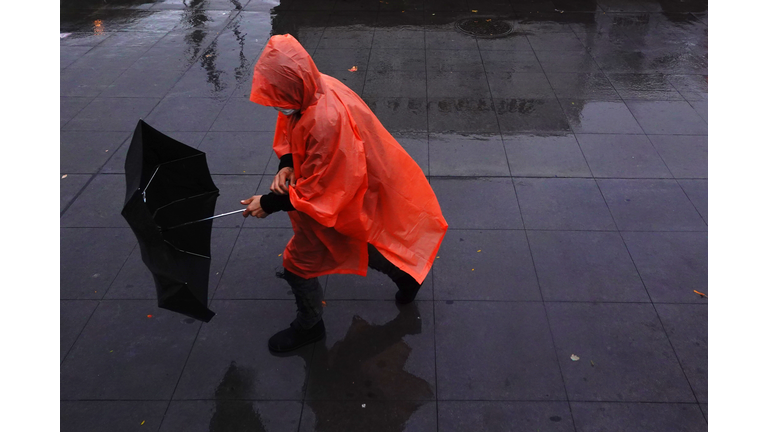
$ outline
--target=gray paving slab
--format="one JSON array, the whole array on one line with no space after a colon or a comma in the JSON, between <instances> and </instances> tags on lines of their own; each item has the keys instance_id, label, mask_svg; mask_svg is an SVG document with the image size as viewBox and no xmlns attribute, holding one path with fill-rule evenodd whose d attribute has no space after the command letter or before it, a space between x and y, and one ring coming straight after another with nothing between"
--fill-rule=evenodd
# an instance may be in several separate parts
<instances>
[{"instance_id":1,"label":"gray paving slab","mask_svg":"<svg viewBox=\"0 0 768 432\"><path fill-rule=\"evenodd\" d=\"M446 234L433 268L435 299L440 300L540 301L541 297L528 243L524 232L520 230L449 230Z\"/></svg>"},{"instance_id":2,"label":"gray paving slab","mask_svg":"<svg viewBox=\"0 0 768 432\"><path fill-rule=\"evenodd\" d=\"M60 126L62 128L84 108L92 102L93 98L89 97L60 97Z\"/></svg>"},{"instance_id":3,"label":"gray paving slab","mask_svg":"<svg viewBox=\"0 0 768 432\"><path fill-rule=\"evenodd\" d=\"M611 73L607 75L611 83L616 89L623 100L683 100L683 96L670 81L666 79L666 75L659 73L645 74L623 73Z\"/></svg>"},{"instance_id":4,"label":"gray paving slab","mask_svg":"<svg viewBox=\"0 0 768 432\"><path fill-rule=\"evenodd\" d=\"M526 229L547 230L582 230L615 231L617 228L595 180L591 179L566 179L523 178L514 180L517 195Z\"/></svg>"},{"instance_id":5,"label":"gray paving slab","mask_svg":"<svg viewBox=\"0 0 768 432\"><path fill-rule=\"evenodd\" d=\"M88 181L91 179L92 175L84 174L63 174L60 183L60 213L63 213L65 209L79 193Z\"/></svg>"},{"instance_id":6,"label":"gray paving slab","mask_svg":"<svg viewBox=\"0 0 768 432\"><path fill-rule=\"evenodd\" d=\"M706 421L697 405L693 404L626 403L604 403L572 402L571 405L575 424L578 430L590 431L607 430L639 431L656 430L670 430L690 432L701 432L709 430Z\"/></svg>"},{"instance_id":7,"label":"gray paving slab","mask_svg":"<svg viewBox=\"0 0 768 432\"><path fill-rule=\"evenodd\" d=\"M491 98L491 92L489 89L489 84L490 80L487 73L482 71L463 71L435 70L427 70L427 95L431 101L443 98L471 98L475 99L484 98Z\"/></svg>"},{"instance_id":8,"label":"gray paving slab","mask_svg":"<svg viewBox=\"0 0 768 432\"><path fill-rule=\"evenodd\" d=\"M214 122L221 111L226 101L203 97L167 96L159 102L149 115L145 116L147 122L157 129L164 131L207 131Z\"/></svg>"},{"instance_id":9,"label":"gray paving slab","mask_svg":"<svg viewBox=\"0 0 768 432\"><path fill-rule=\"evenodd\" d=\"M707 75L666 75L665 78L687 101L699 101L708 99L708 79Z\"/></svg>"},{"instance_id":10,"label":"gray paving slab","mask_svg":"<svg viewBox=\"0 0 768 432\"><path fill-rule=\"evenodd\" d=\"M645 133L623 101L606 101L563 98L561 101L565 114L572 129L576 133L588 134L589 133L640 134Z\"/></svg>"},{"instance_id":11,"label":"gray paving slab","mask_svg":"<svg viewBox=\"0 0 768 432\"><path fill-rule=\"evenodd\" d=\"M614 86L603 73L599 72L582 73L578 72L548 72L546 75L557 97L561 99L575 99L607 101L622 99L620 95L616 90Z\"/></svg>"},{"instance_id":12,"label":"gray paving slab","mask_svg":"<svg viewBox=\"0 0 768 432\"><path fill-rule=\"evenodd\" d=\"M708 122L708 104L707 100L703 100L699 101L695 101L689 102L694 109L705 122Z\"/></svg>"},{"instance_id":13,"label":"gray paving slab","mask_svg":"<svg viewBox=\"0 0 768 432\"><path fill-rule=\"evenodd\" d=\"M555 99L555 94L552 85L544 73L528 72L492 71L487 71L486 74L491 93L493 98L506 99Z\"/></svg>"},{"instance_id":14,"label":"gray paving slab","mask_svg":"<svg viewBox=\"0 0 768 432\"><path fill-rule=\"evenodd\" d=\"M219 132L209 131L197 149L206 152L206 157L211 174L217 175L230 174L263 174L272 153L272 141L274 137L274 132Z\"/></svg>"},{"instance_id":15,"label":"gray paving slab","mask_svg":"<svg viewBox=\"0 0 768 432\"><path fill-rule=\"evenodd\" d=\"M59 318L60 326L60 361L63 361L66 355L72 347L94 311L98 305L98 301L94 300L60 300L60 314Z\"/></svg>"},{"instance_id":16,"label":"gray paving slab","mask_svg":"<svg viewBox=\"0 0 768 432\"><path fill-rule=\"evenodd\" d=\"M539 73L543 72L540 60L537 55L529 51L491 51L483 50L481 46L482 65L485 70L489 72L531 73Z\"/></svg>"},{"instance_id":17,"label":"gray paving slab","mask_svg":"<svg viewBox=\"0 0 768 432\"><path fill-rule=\"evenodd\" d=\"M435 354L434 315L431 302L416 302L403 306L397 306L393 301L349 301L337 300L329 303L324 311L326 327L326 339L315 347L308 373L306 400L311 404L315 400L332 401L359 401L365 402L406 401L412 402L435 400ZM417 408L423 403L413 403Z\"/></svg>"},{"instance_id":18,"label":"gray paving slab","mask_svg":"<svg viewBox=\"0 0 768 432\"><path fill-rule=\"evenodd\" d=\"M697 114L695 110L687 103L683 101L628 101L627 105L637 120L643 128L644 132L648 134L696 134L705 135L707 132L707 124Z\"/></svg>"},{"instance_id":19,"label":"gray paving slab","mask_svg":"<svg viewBox=\"0 0 768 432\"><path fill-rule=\"evenodd\" d=\"M565 400L565 391L548 326L543 304L534 302L489 302L457 301L450 304L435 302L435 315L438 400L503 400L542 401ZM475 323L470 326L465 323Z\"/></svg>"},{"instance_id":20,"label":"gray paving slab","mask_svg":"<svg viewBox=\"0 0 768 432\"><path fill-rule=\"evenodd\" d=\"M634 232L622 234L627 246L653 302L706 303L708 298L702 298L693 290L708 294L707 246L708 238L707 233L661 232L649 233Z\"/></svg>"},{"instance_id":21,"label":"gray paving slab","mask_svg":"<svg viewBox=\"0 0 768 432\"><path fill-rule=\"evenodd\" d=\"M137 97L156 98L163 97L179 80L184 75L182 71L165 68L151 69L144 68L140 69L128 68L98 95L102 97ZM148 76L152 77L151 81L146 80Z\"/></svg>"},{"instance_id":22,"label":"gray paving slab","mask_svg":"<svg viewBox=\"0 0 768 432\"><path fill-rule=\"evenodd\" d=\"M97 432L107 430L118 432L130 432L142 430L151 431L157 431L163 419L168 403L164 401L61 401L60 406L60 430L68 432Z\"/></svg>"},{"instance_id":23,"label":"gray paving slab","mask_svg":"<svg viewBox=\"0 0 768 432\"><path fill-rule=\"evenodd\" d=\"M507 431L511 428L523 430L549 430L555 432L566 432L575 431L568 402L562 402L466 401L441 401L438 410L438 418L441 425L441 431L448 432L470 430L481 430L491 432L498 432Z\"/></svg>"},{"instance_id":24,"label":"gray paving slab","mask_svg":"<svg viewBox=\"0 0 768 432\"><path fill-rule=\"evenodd\" d=\"M69 67L60 72L60 93L62 97L97 97L127 69L119 68L102 67L92 66L94 67L82 68Z\"/></svg>"},{"instance_id":25,"label":"gray paving slab","mask_svg":"<svg viewBox=\"0 0 768 432\"><path fill-rule=\"evenodd\" d=\"M284 280L276 277L276 272L282 271L282 255L288 241L293 235L293 230L286 228L276 228L266 229L244 228L240 234L228 260L215 295L215 299L293 299L290 288Z\"/></svg>"},{"instance_id":26,"label":"gray paving slab","mask_svg":"<svg viewBox=\"0 0 768 432\"><path fill-rule=\"evenodd\" d=\"M697 399L701 403L707 403L708 397L708 314L706 305L689 305L657 304L656 308L674 349Z\"/></svg>"},{"instance_id":27,"label":"gray paving slab","mask_svg":"<svg viewBox=\"0 0 768 432\"><path fill-rule=\"evenodd\" d=\"M101 174L95 176L70 206L61 218L61 227L105 227L125 228L129 226L120 213L124 204L125 194L125 179L123 175Z\"/></svg>"},{"instance_id":28,"label":"gray paving slab","mask_svg":"<svg viewBox=\"0 0 768 432\"><path fill-rule=\"evenodd\" d=\"M61 228L60 239L60 265L63 270L60 275L60 299L102 299L109 286L124 264L131 252L137 244L136 238L128 228Z\"/></svg>"},{"instance_id":29,"label":"gray paving slab","mask_svg":"<svg viewBox=\"0 0 768 432\"><path fill-rule=\"evenodd\" d=\"M553 98L547 99L536 99L514 98L512 99L494 99L493 102L502 134L521 133L532 133L545 135L554 134L563 134L573 132L559 101Z\"/></svg>"},{"instance_id":30,"label":"gray paving slab","mask_svg":"<svg viewBox=\"0 0 768 432\"><path fill-rule=\"evenodd\" d=\"M305 401L299 432L343 430L357 430L380 431L396 430L406 432L437 432L436 402L417 401L319 401Z\"/></svg>"},{"instance_id":31,"label":"gray paving slab","mask_svg":"<svg viewBox=\"0 0 768 432\"><path fill-rule=\"evenodd\" d=\"M442 212L448 224L450 229L522 229L523 225L512 180L508 178L432 178L430 184L440 204Z\"/></svg>"},{"instance_id":32,"label":"gray paving slab","mask_svg":"<svg viewBox=\"0 0 768 432\"><path fill-rule=\"evenodd\" d=\"M506 155L501 135L497 134L470 135L458 134L429 134L429 172L433 176L509 176L510 172L506 159Z\"/></svg>"},{"instance_id":33,"label":"gray paving slab","mask_svg":"<svg viewBox=\"0 0 768 432\"><path fill-rule=\"evenodd\" d=\"M708 139L706 135L648 135L649 138L669 169L676 178L707 178L708 174Z\"/></svg>"},{"instance_id":34,"label":"gray paving slab","mask_svg":"<svg viewBox=\"0 0 768 432\"><path fill-rule=\"evenodd\" d=\"M491 99L483 98L441 98L428 100L428 124L430 133L488 134L499 134L499 122L494 111L495 102Z\"/></svg>"},{"instance_id":35,"label":"gray paving slab","mask_svg":"<svg viewBox=\"0 0 768 432\"><path fill-rule=\"evenodd\" d=\"M602 179L597 181L602 193L620 230L637 231L706 231L706 225L677 182L672 180L630 179L625 180L613 179Z\"/></svg>"},{"instance_id":36,"label":"gray paving slab","mask_svg":"<svg viewBox=\"0 0 768 432\"><path fill-rule=\"evenodd\" d=\"M100 170L101 174L125 174L125 163L127 155L132 139L132 133L113 154ZM184 144L194 148L198 147L205 136L207 132L190 132L170 131L159 130L164 134ZM154 123L149 125L154 127Z\"/></svg>"},{"instance_id":37,"label":"gray paving slab","mask_svg":"<svg viewBox=\"0 0 768 432\"><path fill-rule=\"evenodd\" d=\"M295 305L293 300L214 300L209 307L217 312L217 316L201 329L173 396L173 400L196 400L217 398L255 400L302 400L308 365L313 349L312 345L304 347L286 357L273 356L266 348L268 338L278 331L284 329L295 317ZM233 375L232 382L240 385L221 386L222 381Z\"/></svg>"},{"instance_id":38,"label":"gray paving slab","mask_svg":"<svg viewBox=\"0 0 768 432\"><path fill-rule=\"evenodd\" d=\"M544 72L548 74L553 73L596 73L601 71L599 66L592 57L585 49L580 51L569 51L565 52L559 51L537 51L535 54Z\"/></svg>"},{"instance_id":39,"label":"gray paving slab","mask_svg":"<svg viewBox=\"0 0 768 432\"><path fill-rule=\"evenodd\" d=\"M91 174L99 172L103 165L113 156L115 152L130 135L126 132L77 131L61 131L60 136L60 173Z\"/></svg>"},{"instance_id":40,"label":"gray paving slab","mask_svg":"<svg viewBox=\"0 0 768 432\"><path fill-rule=\"evenodd\" d=\"M135 129L137 119L146 117L161 100L157 98L141 98L137 97L103 98L98 97L93 100L65 125L64 130L105 131L131 131Z\"/></svg>"},{"instance_id":41,"label":"gray paving slab","mask_svg":"<svg viewBox=\"0 0 768 432\"><path fill-rule=\"evenodd\" d=\"M660 156L658 150L652 143L646 135L612 134L577 134L580 147L595 178L671 178L672 174L666 163Z\"/></svg>"},{"instance_id":42,"label":"gray paving slab","mask_svg":"<svg viewBox=\"0 0 768 432\"><path fill-rule=\"evenodd\" d=\"M430 128L428 121L428 108L427 99L418 95L415 97L367 97L363 99L369 107L374 113L385 128L391 132L428 132Z\"/></svg>"},{"instance_id":43,"label":"gray paving slab","mask_svg":"<svg viewBox=\"0 0 768 432\"><path fill-rule=\"evenodd\" d=\"M695 402L694 396L652 304L606 303L547 303L546 306L559 362L570 401L656 402ZM574 361L571 355L576 355L578 360Z\"/></svg>"},{"instance_id":44,"label":"gray paving slab","mask_svg":"<svg viewBox=\"0 0 768 432\"><path fill-rule=\"evenodd\" d=\"M158 308L155 301L137 300L115 300L101 302L61 366L61 400L169 400L178 381L201 323L188 323L178 314Z\"/></svg>"},{"instance_id":45,"label":"gray paving slab","mask_svg":"<svg viewBox=\"0 0 768 432\"><path fill-rule=\"evenodd\" d=\"M578 142L573 134L550 135L520 134L509 133L511 134L503 134L503 138L511 175L515 177L592 177L591 173Z\"/></svg>"},{"instance_id":46,"label":"gray paving slab","mask_svg":"<svg viewBox=\"0 0 768 432\"><path fill-rule=\"evenodd\" d=\"M686 194L703 218L706 224L708 221L708 180L678 180L678 182Z\"/></svg>"},{"instance_id":47,"label":"gray paving slab","mask_svg":"<svg viewBox=\"0 0 768 432\"><path fill-rule=\"evenodd\" d=\"M320 71L349 69L356 65L360 71L368 70L368 61L371 56L371 48L346 49L340 48L319 48L313 53L312 58L315 64Z\"/></svg>"},{"instance_id":48,"label":"gray paving slab","mask_svg":"<svg viewBox=\"0 0 768 432\"><path fill-rule=\"evenodd\" d=\"M235 431L240 430L285 432L297 430L302 413L302 403L298 401L257 401L228 399L223 397L212 400L188 401L172 401L163 419L159 432L208 432L212 430L226 430ZM249 384L240 373L232 372L219 384L220 394L226 392L225 386L230 385L236 386L239 392L245 390ZM234 367L231 371L239 371Z\"/></svg>"},{"instance_id":49,"label":"gray paving slab","mask_svg":"<svg viewBox=\"0 0 768 432\"><path fill-rule=\"evenodd\" d=\"M425 50L425 31L421 28L396 28L390 29L385 27L376 29L372 45L372 53L379 49L420 50ZM380 13L379 17L381 20L382 16Z\"/></svg>"},{"instance_id":50,"label":"gray paving slab","mask_svg":"<svg viewBox=\"0 0 768 432\"><path fill-rule=\"evenodd\" d=\"M527 234L544 301L590 301L613 302L650 302L640 277L619 233L610 232L562 231L532 231Z\"/></svg>"}]
</instances>

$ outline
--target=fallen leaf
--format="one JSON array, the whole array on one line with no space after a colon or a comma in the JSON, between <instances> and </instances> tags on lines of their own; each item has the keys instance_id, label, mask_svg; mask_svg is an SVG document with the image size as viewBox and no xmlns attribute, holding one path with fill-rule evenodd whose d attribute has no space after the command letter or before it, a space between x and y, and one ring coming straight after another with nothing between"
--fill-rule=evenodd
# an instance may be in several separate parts
<instances>
[{"instance_id":1,"label":"fallen leaf","mask_svg":"<svg viewBox=\"0 0 768 432\"><path fill-rule=\"evenodd\" d=\"M63 179L67 177L66 173L65 176L64 174L61 178Z\"/></svg>"},{"instance_id":2,"label":"fallen leaf","mask_svg":"<svg viewBox=\"0 0 768 432\"><path fill-rule=\"evenodd\" d=\"M141 423L142 426L145 422L144 419Z\"/></svg>"},{"instance_id":3,"label":"fallen leaf","mask_svg":"<svg viewBox=\"0 0 768 432\"><path fill-rule=\"evenodd\" d=\"M353 66L352 68L348 69L348 71L353 72L357 71L358 70L357 66Z\"/></svg>"},{"instance_id":4,"label":"fallen leaf","mask_svg":"<svg viewBox=\"0 0 768 432\"><path fill-rule=\"evenodd\" d=\"M147 315L147 318L151 318L154 316L152 315Z\"/></svg>"},{"instance_id":5,"label":"fallen leaf","mask_svg":"<svg viewBox=\"0 0 768 432\"><path fill-rule=\"evenodd\" d=\"M480 250L477 251L478 253L482 251Z\"/></svg>"},{"instance_id":6,"label":"fallen leaf","mask_svg":"<svg viewBox=\"0 0 768 432\"><path fill-rule=\"evenodd\" d=\"M279 257L283 254L281 253L282 254L278 254L278 258Z\"/></svg>"},{"instance_id":7,"label":"fallen leaf","mask_svg":"<svg viewBox=\"0 0 768 432\"><path fill-rule=\"evenodd\" d=\"M473 267L472 271L476 270L474 269Z\"/></svg>"},{"instance_id":8,"label":"fallen leaf","mask_svg":"<svg viewBox=\"0 0 768 432\"><path fill-rule=\"evenodd\" d=\"M326 301L323 300L322 302L322 306L325 307L326 305Z\"/></svg>"},{"instance_id":9,"label":"fallen leaf","mask_svg":"<svg viewBox=\"0 0 768 432\"><path fill-rule=\"evenodd\" d=\"M595 363L591 360L590 359L591 366L594 367L595 365Z\"/></svg>"},{"instance_id":10,"label":"fallen leaf","mask_svg":"<svg viewBox=\"0 0 768 432\"><path fill-rule=\"evenodd\" d=\"M580 358L574 354L572 354L570 358L571 358L572 361L578 361Z\"/></svg>"},{"instance_id":11,"label":"fallen leaf","mask_svg":"<svg viewBox=\"0 0 768 432\"><path fill-rule=\"evenodd\" d=\"M693 292L700 295L701 296L708 298L708 296L707 295L696 290L693 290Z\"/></svg>"},{"instance_id":12,"label":"fallen leaf","mask_svg":"<svg viewBox=\"0 0 768 432\"><path fill-rule=\"evenodd\" d=\"M473 10L470 12L475 13L479 12L477 11L479 10Z\"/></svg>"},{"instance_id":13,"label":"fallen leaf","mask_svg":"<svg viewBox=\"0 0 768 432\"><path fill-rule=\"evenodd\" d=\"M493 19L486 19L486 22L489 22Z\"/></svg>"}]
</instances>

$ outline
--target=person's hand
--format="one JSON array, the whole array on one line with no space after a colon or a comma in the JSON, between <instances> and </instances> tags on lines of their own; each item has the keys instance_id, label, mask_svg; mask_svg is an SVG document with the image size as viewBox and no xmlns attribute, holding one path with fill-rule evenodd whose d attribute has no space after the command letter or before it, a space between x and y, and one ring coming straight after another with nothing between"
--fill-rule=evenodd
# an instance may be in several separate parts
<instances>
[{"instance_id":1,"label":"person's hand","mask_svg":"<svg viewBox=\"0 0 768 432\"><path fill-rule=\"evenodd\" d=\"M296 182L295 176L294 169L290 167L284 167L276 174L270 187L270 190L276 194L280 195L284 195L288 194L288 187L285 182L289 182L290 186L295 186Z\"/></svg>"},{"instance_id":2,"label":"person's hand","mask_svg":"<svg viewBox=\"0 0 768 432\"><path fill-rule=\"evenodd\" d=\"M243 213L243 217L253 216L259 218L265 218L270 214L263 210L260 203L261 195L258 195L241 201L241 205L242 204L247 206Z\"/></svg>"}]
</instances>

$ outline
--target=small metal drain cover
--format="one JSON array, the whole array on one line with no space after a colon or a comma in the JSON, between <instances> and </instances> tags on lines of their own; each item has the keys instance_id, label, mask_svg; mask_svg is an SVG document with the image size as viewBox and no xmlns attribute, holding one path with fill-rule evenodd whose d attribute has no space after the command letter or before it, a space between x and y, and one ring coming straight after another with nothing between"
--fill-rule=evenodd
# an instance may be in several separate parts
<instances>
[{"instance_id":1,"label":"small metal drain cover","mask_svg":"<svg viewBox=\"0 0 768 432\"><path fill-rule=\"evenodd\" d=\"M479 38L497 38L506 36L513 32L512 26L507 22L498 18L492 17L480 17L467 18L456 21L455 28L461 32Z\"/></svg>"}]
</instances>

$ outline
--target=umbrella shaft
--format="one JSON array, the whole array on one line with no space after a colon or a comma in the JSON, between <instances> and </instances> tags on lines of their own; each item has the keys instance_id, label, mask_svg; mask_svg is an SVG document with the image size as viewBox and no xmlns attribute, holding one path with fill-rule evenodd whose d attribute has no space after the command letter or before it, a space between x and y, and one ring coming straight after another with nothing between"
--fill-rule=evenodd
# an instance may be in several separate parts
<instances>
[{"instance_id":1,"label":"umbrella shaft","mask_svg":"<svg viewBox=\"0 0 768 432\"><path fill-rule=\"evenodd\" d=\"M244 209L236 210L229 212L209 217L193 221L188 222L163 229L164 231L185 226L196 223L214 219L221 217L243 212L245 210Z\"/></svg>"}]
</instances>

